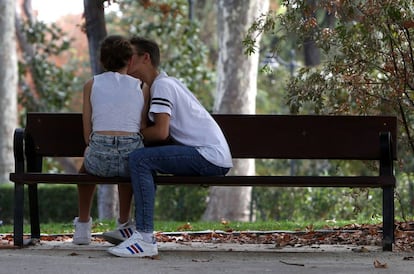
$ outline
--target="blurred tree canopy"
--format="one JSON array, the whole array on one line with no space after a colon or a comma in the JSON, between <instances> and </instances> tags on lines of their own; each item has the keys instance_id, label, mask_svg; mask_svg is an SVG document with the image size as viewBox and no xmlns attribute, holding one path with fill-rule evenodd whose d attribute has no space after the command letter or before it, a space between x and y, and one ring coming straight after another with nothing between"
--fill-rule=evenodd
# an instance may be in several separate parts
<instances>
[{"instance_id":1,"label":"blurred tree canopy","mask_svg":"<svg viewBox=\"0 0 414 274\"><path fill-rule=\"evenodd\" d=\"M255 34L260 31L279 40L288 39L294 32L297 49L303 49L310 36L322 52L321 63L317 66L299 68L296 77L292 78L288 86L288 104L292 113L379 115L397 115L401 126L399 143L402 145L399 151L403 170L409 171L413 169L412 155L414 151L413 133L414 105L413 97L414 81L414 51L412 37L414 33L414 12L411 1L405 0L355 0L327 1L282 1L285 9L284 13L269 12L257 20L244 41L247 54L256 51ZM334 18L334 22L327 25L326 14ZM282 50L278 47L272 48L276 54Z\"/></svg>"},{"instance_id":2,"label":"blurred tree canopy","mask_svg":"<svg viewBox=\"0 0 414 274\"><path fill-rule=\"evenodd\" d=\"M57 63L55 57L70 49L71 41L63 30L55 24L48 25L42 22L27 20L21 20L20 29L18 30L20 38L19 43L22 50L19 62L19 86L20 90L18 98L18 102L22 107L22 115L30 111L53 111L58 112L69 109L69 103L74 91L79 84L75 75L75 67L72 63L61 65Z\"/></svg>"},{"instance_id":3,"label":"blurred tree canopy","mask_svg":"<svg viewBox=\"0 0 414 274\"><path fill-rule=\"evenodd\" d=\"M157 42L160 46L161 56L161 69L166 71L170 75L178 78L184 82L197 96L204 106L211 109L213 103L214 89L214 76L213 72L214 68L208 62L208 48L204 42L200 40L200 33L199 22L189 16L189 10L188 1L184 0L138 1L133 0L124 0L118 1L119 7L119 11L115 13L111 13L106 16L108 28L108 33L115 32L130 36L136 35L150 38Z\"/></svg>"},{"instance_id":4,"label":"blurred tree canopy","mask_svg":"<svg viewBox=\"0 0 414 274\"><path fill-rule=\"evenodd\" d=\"M367 115L396 115L400 123L399 134L399 165L396 170L399 180L396 198L398 200L397 209L404 219L407 212L413 215L413 187L412 178L414 145L413 140L414 103L413 99L414 79L414 51L412 37L414 33L414 11L410 0L346 0L336 1L314 0L292 1L282 1L283 9L271 11L257 19L244 39L245 51L247 55L260 49L256 43L256 33L262 33L275 42L271 44L273 55L278 56L286 52L286 44L289 40L297 52L304 50L311 40L320 51L320 63L298 68L287 84L286 101L290 113L296 114ZM341 191L336 194L346 199L335 200L345 207L351 206L358 211L363 209L362 204L368 202L376 204L381 202L372 192L360 191L358 195L352 191ZM297 190L287 195L292 199L303 194L303 200L316 201L314 209L325 203L325 209L337 207L325 190L316 190L325 195L312 195L306 190ZM331 163L330 168L341 168L342 172L350 172L357 169L376 169L371 165ZM256 193L257 197L272 195L276 199L287 200L277 190L270 193ZM309 167L304 168L303 163L296 163L299 172L309 171ZM287 216L294 213L294 208L302 207L295 202ZM281 211L273 208L274 216L284 215ZM261 69L267 73L270 69L269 64ZM351 199L355 202L346 205ZM333 210L339 214L342 210Z\"/></svg>"}]
</instances>

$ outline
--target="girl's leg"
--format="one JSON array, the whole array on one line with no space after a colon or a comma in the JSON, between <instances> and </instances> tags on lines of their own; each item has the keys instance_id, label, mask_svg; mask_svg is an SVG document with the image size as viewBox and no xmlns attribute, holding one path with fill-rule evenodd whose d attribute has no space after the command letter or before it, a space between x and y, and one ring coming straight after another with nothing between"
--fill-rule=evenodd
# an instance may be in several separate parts
<instances>
[{"instance_id":1,"label":"girl's leg","mask_svg":"<svg viewBox=\"0 0 414 274\"><path fill-rule=\"evenodd\" d=\"M118 222L121 224L128 222L130 217L131 204L132 200L132 185L130 184L118 184L119 207L119 215Z\"/></svg>"},{"instance_id":2,"label":"girl's leg","mask_svg":"<svg viewBox=\"0 0 414 274\"><path fill-rule=\"evenodd\" d=\"M79 209L78 220L80 222L87 222L89 221L91 208L96 186L95 184L78 184L78 211Z\"/></svg>"}]
</instances>

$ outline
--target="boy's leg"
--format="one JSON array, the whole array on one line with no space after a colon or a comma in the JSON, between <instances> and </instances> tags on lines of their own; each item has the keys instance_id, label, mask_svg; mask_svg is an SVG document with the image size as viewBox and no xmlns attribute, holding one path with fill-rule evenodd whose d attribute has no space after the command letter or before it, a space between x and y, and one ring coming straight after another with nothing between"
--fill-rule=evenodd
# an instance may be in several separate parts
<instances>
[{"instance_id":1,"label":"boy's leg","mask_svg":"<svg viewBox=\"0 0 414 274\"><path fill-rule=\"evenodd\" d=\"M158 254L157 244L153 236L154 229L153 225L155 192L155 186L153 178L153 174L160 173L182 175L224 175L228 170L213 165L207 161L192 147L180 146L160 146L158 147L153 147L137 149L129 155L129 164L132 184L134 193L136 217L136 227L137 231L129 238L117 246L110 248L108 251L112 254L123 257L138 257L153 256Z\"/></svg>"},{"instance_id":2,"label":"boy's leg","mask_svg":"<svg viewBox=\"0 0 414 274\"><path fill-rule=\"evenodd\" d=\"M225 175L228 169L215 166L203 158L194 147L178 145L166 145L168 146L148 147L138 149L132 152L129 157L129 162L131 178L134 193L137 231L148 233L153 233L153 223L155 192L155 186L153 178L153 174L160 173L164 174L208 176L217 175Z\"/></svg>"}]
</instances>

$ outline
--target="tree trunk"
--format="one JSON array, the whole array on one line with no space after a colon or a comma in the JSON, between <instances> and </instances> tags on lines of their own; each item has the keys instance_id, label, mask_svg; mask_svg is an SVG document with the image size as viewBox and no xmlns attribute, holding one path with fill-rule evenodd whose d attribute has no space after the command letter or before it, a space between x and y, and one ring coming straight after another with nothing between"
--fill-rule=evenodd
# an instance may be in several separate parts
<instances>
[{"instance_id":1,"label":"tree trunk","mask_svg":"<svg viewBox=\"0 0 414 274\"><path fill-rule=\"evenodd\" d=\"M99 61L99 51L100 43L107 35L103 2L104 1L84 0L84 11L86 32L88 40L89 52L92 74L95 75L104 72ZM99 219L113 219L117 214L118 209L117 196L117 190L116 185L98 185L97 197L98 203L98 214Z\"/></svg>"},{"instance_id":2,"label":"tree trunk","mask_svg":"<svg viewBox=\"0 0 414 274\"><path fill-rule=\"evenodd\" d=\"M239 113L250 114L255 113L256 104L255 104L257 89L257 78L259 59L259 54L257 53L248 57L244 53L242 41L248 29L253 22L260 14L268 11L269 5L269 0L232 1L226 0L220 0L218 3L218 28L219 56L217 72L217 92L214 109L214 113ZM210 192L208 205L203 217L204 220L218 220L223 218L228 220L241 221L249 221L250 213L251 191L252 187L211 187ZM231 173L235 175L255 175L255 164L253 159L235 160Z\"/></svg>"},{"instance_id":3,"label":"tree trunk","mask_svg":"<svg viewBox=\"0 0 414 274\"><path fill-rule=\"evenodd\" d=\"M316 66L320 64L320 50L317 46L315 41L311 38L306 38L304 44L304 49L305 65L308 66Z\"/></svg>"},{"instance_id":4,"label":"tree trunk","mask_svg":"<svg viewBox=\"0 0 414 274\"><path fill-rule=\"evenodd\" d=\"M304 53L305 65L308 66L315 66L320 64L320 50L317 46L316 43L313 38L312 33L308 33L310 34L306 37L305 37L303 50L304 48ZM307 0L307 4L310 6L309 10L314 10L316 5L315 0ZM316 16L315 12L311 12L311 16L316 18Z\"/></svg>"},{"instance_id":5,"label":"tree trunk","mask_svg":"<svg viewBox=\"0 0 414 274\"><path fill-rule=\"evenodd\" d=\"M84 0L84 9L85 25L88 42L90 61L92 73L94 75L98 74L103 72L99 59L99 51L100 43L107 35L105 18L103 2L104 1Z\"/></svg>"},{"instance_id":6,"label":"tree trunk","mask_svg":"<svg viewBox=\"0 0 414 274\"><path fill-rule=\"evenodd\" d=\"M0 124L0 145L1 149L0 154L0 183L4 183L9 182L9 173L14 171L13 142L13 132L17 125L17 78L18 80L16 42L14 21L15 17L15 0L5 0L0 2L0 67L3 69L0 69L0 107L1 111Z\"/></svg>"}]
</instances>

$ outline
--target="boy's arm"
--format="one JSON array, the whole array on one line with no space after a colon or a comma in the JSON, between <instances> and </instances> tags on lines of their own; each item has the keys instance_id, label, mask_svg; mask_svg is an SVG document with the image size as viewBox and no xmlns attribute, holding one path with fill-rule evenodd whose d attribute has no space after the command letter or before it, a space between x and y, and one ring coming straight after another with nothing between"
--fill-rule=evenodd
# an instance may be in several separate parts
<instances>
[{"instance_id":1,"label":"boy's arm","mask_svg":"<svg viewBox=\"0 0 414 274\"><path fill-rule=\"evenodd\" d=\"M148 114L150 103L150 91L149 87L145 84L144 84L142 89L144 100L144 107L142 111L141 119L141 123L140 127L141 131L148 126L149 123Z\"/></svg>"},{"instance_id":2,"label":"boy's arm","mask_svg":"<svg viewBox=\"0 0 414 274\"><path fill-rule=\"evenodd\" d=\"M154 113L154 123L146 128L141 130L141 132L144 137L145 142L152 143L154 143L165 142L169 140L169 128L170 118L169 114L165 113Z\"/></svg>"}]
</instances>

